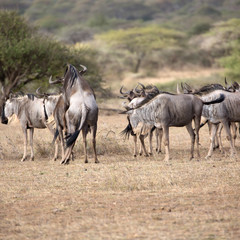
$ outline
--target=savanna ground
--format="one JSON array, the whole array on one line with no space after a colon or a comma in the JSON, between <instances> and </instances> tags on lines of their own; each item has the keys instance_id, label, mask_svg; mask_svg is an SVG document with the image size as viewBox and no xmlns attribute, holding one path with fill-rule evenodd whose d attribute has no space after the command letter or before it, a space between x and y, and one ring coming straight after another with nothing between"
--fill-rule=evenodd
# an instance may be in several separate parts
<instances>
[{"instance_id":1,"label":"savanna ground","mask_svg":"<svg viewBox=\"0 0 240 240\"><path fill-rule=\"evenodd\" d=\"M0 124L0 239L169 239L240 239L240 160L239 156L233 159L216 151L211 159L205 160L209 144L208 132L207 127L203 127L200 132L200 149L201 157L190 161L190 138L185 128L170 128L170 147L171 159L169 163L163 162L164 154L155 154L151 157L140 157L134 158L132 152L133 143L132 139L125 139L118 134L126 127L127 121L125 115L120 115L116 112L109 112L101 110L99 118L99 127L97 137L97 148L100 164L94 164L90 143L89 147L89 164L83 164L82 138L78 139L75 149L75 161L65 166L59 164L60 160L56 162L50 161L53 155L52 136L47 130L35 130L35 161L20 162L23 150L21 130L17 121L13 121L8 126ZM230 144L224 139L224 145L228 153ZM240 153L240 143L237 139L237 148ZM113 99L112 106L119 107Z\"/></svg>"}]
</instances>

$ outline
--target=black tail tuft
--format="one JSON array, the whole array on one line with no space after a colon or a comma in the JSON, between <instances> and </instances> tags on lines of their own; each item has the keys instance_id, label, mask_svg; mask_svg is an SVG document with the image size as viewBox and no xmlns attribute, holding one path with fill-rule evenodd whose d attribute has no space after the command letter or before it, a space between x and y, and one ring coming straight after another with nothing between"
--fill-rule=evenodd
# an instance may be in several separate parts
<instances>
[{"instance_id":1,"label":"black tail tuft","mask_svg":"<svg viewBox=\"0 0 240 240\"><path fill-rule=\"evenodd\" d=\"M67 137L66 146L69 147L75 142L80 132L80 130L78 130L72 134L68 135Z\"/></svg>"},{"instance_id":2,"label":"black tail tuft","mask_svg":"<svg viewBox=\"0 0 240 240\"><path fill-rule=\"evenodd\" d=\"M200 128L202 128L208 121L207 119L205 122L200 124Z\"/></svg>"},{"instance_id":3,"label":"black tail tuft","mask_svg":"<svg viewBox=\"0 0 240 240\"><path fill-rule=\"evenodd\" d=\"M133 132L131 124L129 123L126 128L122 131L120 133L121 136L125 136L125 140L127 137L129 139L130 134L133 135Z\"/></svg>"},{"instance_id":4,"label":"black tail tuft","mask_svg":"<svg viewBox=\"0 0 240 240\"><path fill-rule=\"evenodd\" d=\"M223 100L224 102L225 96L224 94L220 94L220 97L218 99L208 102L202 102L206 105L210 105L212 104L221 103Z\"/></svg>"}]
</instances>

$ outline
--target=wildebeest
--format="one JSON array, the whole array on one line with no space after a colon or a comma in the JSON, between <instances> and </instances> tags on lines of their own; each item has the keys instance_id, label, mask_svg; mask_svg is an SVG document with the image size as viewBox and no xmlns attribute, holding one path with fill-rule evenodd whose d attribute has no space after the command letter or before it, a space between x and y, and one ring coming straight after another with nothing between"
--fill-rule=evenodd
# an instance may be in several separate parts
<instances>
[{"instance_id":1,"label":"wildebeest","mask_svg":"<svg viewBox=\"0 0 240 240\"><path fill-rule=\"evenodd\" d=\"M200 155L199 150L199 130L202 111L203 105L208 105L220 102L224 100L224 95L222 95L217 99L210 101L204 101L197 97L193 95L189 95L181 94L176 95L167 93L163 93L158 95L148 102L137 108L126 111L125 113L130 114L135 121L139 121L153 125L157 128L162 128L163 130L165 150L165 161L169 161L169 127L173 126L178 127L186 126L191 138L191 160L194 156L194 152L195 134L192 127L192 120L194 120L195 124L196 139L197 145L197 152L198 156Z\"/></svg>"},{"instance_id":2,"label":"wildebeest","mask_svg":"<svg viewBox=\"0 0 240 240\"><path fill-rule=\"evenodd\" d=\"M127 118L128 120L128 124L126 128L121 132L121 134L127 136L132 135L134 140L134 157L138 156L137 155L137 138L139 138L140 142L140 149L139 153L141 156L144 150L145 157L149 155L148 154L145 147L144 139L147 135L149 139L149 154L152 155L152 139L153 131L155 130L157 146L156 150L159 154L161 151L162 129L157 129L152 125L145 123L138 121L140 122L133 121L132 123L132 120L129 115ZM159 94L159 91L157 87L149 85L145 87L143 84L139 83L138 84L134 89L126 92L121 91L123 87L121 87L120 92L122 94L122 98L124 98L128 99L129 103L124 106L127 110L133 108L135 108L144 101L149 100L158 94ZM138 89L138 85L141 85L142 89Z\"/></svg>"},{"instance_id":3,"label":"wildebeest","mask_svg":"<svg viewBox=\"0 0 240 240\"><path fill-rule=\"evenodd\" d=\"M92 131L92 140L94 153L95 163L99 162L97 157L96 148L96 136L98 116L98 107L96 101L95 95L93 89L89 85L87 81L81 75L86 71L86 67L83 67L83 71L79 71L72 65L69 63L65 72L63 84L63 92L64 110L65 112L64 116L66 123L67 138L65 155L61 163L66 165L69 161L70 156L76 140L81 130L84 144L85 162L86 163L88 162L87 153L87 143L86 138L88 131Z\"/></svg>"},{"instance_id":4,"label":"wildebeest","mask_svg":"<svg viewBox=\"0 0 240 240\"><path fill-rule=\"evenodd\" d=\"M54 133L53 129L48 125L47 121L49 116L51 116L58 100L59 95L53 96L48 96L43 98L39 98L32 94L30 94L23 96L10 98L5 102L2 113L2 123L7 124L8 122L8 118L15 114L19 120L24 134L24 152L21 161L25 161L27 156L27 139L28 141L27 132L28 128L30 132L30 137L31 155L30 160L34 160L33 142L33 138L34 128L38 128L42 129L48 127L51 132ZM55 147L55 153L54 158L57 158L58 149L58 145L56 142Z\"/></svg>"},{"instance_id":5,"label":"wildebeest","mask_svg":"<svg viewBox=\"0 0 240 240\"><path fill-rule=\"evenodd\" d=\"M207 101L215 98L221 94L225 96L225 101L215 105L209 106L204 106L202 114L212 125L211 127L210 146L208 153L206 157L207 158L211 157L213 150L214 146L214 142L216 135L219 123L221 123L226 132L227 138L230 142L230 152L233 156L236 152L235 148L234 143L230 129L230 124L233 122L240 122L240 92L230 92L225 90L219 89L215 90L215 89L208 86L204 86L204 87L198 90L192 91L192 93L199 96L202 100Z\"/></svg>"}]
</instances>

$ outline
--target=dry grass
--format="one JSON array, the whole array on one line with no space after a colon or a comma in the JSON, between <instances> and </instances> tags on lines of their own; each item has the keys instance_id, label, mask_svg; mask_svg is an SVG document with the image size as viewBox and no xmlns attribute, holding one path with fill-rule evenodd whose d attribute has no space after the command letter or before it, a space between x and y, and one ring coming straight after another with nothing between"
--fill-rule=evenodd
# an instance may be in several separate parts
<instances>
[{"instance_id":1,"label":"dry grass","mask_svg":"<svg viewBox=\"0 0 240 240\"><path fill-rule=\"evenodd\" d=\"M121 138L118 133L127 125L126 116L115 114L108 116L100 114L99 125L97 139L100 164L94 164L91 152L88 164L84 164L79 139L75 149L76 160L67 166L62 166L57 162L50 161L54 150L50 145L52 137L47 130L35 130L35 161L20 162L22 154L22 135L18 123L13 123L8 126L0 125L1 136L0 157L0 239L167 239L240 239L240 162L236 159L232 159L223 156L217 151L211 160L204 160L208 146L208 130L203 128L201 132L201 158L189 161L189 149L190 139L185 128L171 128L170 133L170 143L172 158L169 165L162 161L163 155L156 155L148 158L132 156L132 141ZM224 145L228 148L228 144L224 141Z\"/></svg>"}]
</instances>

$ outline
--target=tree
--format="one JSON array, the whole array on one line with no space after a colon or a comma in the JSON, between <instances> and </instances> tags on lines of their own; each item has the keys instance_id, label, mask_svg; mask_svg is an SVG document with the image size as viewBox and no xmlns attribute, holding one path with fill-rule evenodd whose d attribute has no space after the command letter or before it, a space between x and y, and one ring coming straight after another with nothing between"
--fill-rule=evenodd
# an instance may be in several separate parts
<instances>
[{"instance_id":1,"label":"tree","mask_svg":"<svg viewBox=\"0 0 240 240\"><path fill-rule=\"evenodd\" d=\"M233 44L233 48L231 51L230 55L222 58L220 60L221 65L226 69L226 75L230 77L231 80L239 81L240 75L240 40L236 40Z\"/></svg>"},{"instance_id":2,"label":"tree","mask_svg":"<svg viewBox=\"0 0 240 240\"><path fill-rule=\"evenodd\" d=\"M14 89L20 89L25 85L37 80L41 81L45 78L49 78L50 75L62 74L67 62L76 65L90 63L95 68L94 61L88 59L87 61L86 52L68 47L48 37L40 35L37 31L37 29L32 27L21 17L14 11L4 11L0 11L0 87L4 90L0 96L0 107L2 106L2 102L8 97L10 92ZM101 78L98 75L98 70L94 68L94 73L97 77L97 83L95 85L99 86Z\"/></svg>"},{"instance_id":3,"label":"tree","mask_svg":"<svg viewBox=\"0 0 240 240\"><path fill-rule=\"evenodd\" d=\"M12 11L0 11L0 82L3 89L4 87L5 97L9 95L10 91L17 87L22 86L34 80L42 78L57 71L57 68L62 65L60 56L64 58L67 52L65 47L58 43L38 34L35 28L30 27L25 21L24 19L17 15L17 13Z\"/></svg>"},{"instance_id":4,"label":"tree","mask_svg":"<svg viewBox=\"0 0 240 240\"><path fill-rule=\"evenodd\" d=\"M150 26L148 27L134 28L123 30L113 30L98 36L101 39L109 43L115 47L117 47L128 50L132 54L135 56L135 61L134 72L138 72L141 64L145 56L150 54L154 51L160 51L161 49L169 47L178 44L184 36L183 34L177 31L169 29L161 28L157 26Z\"/></svg>"}]
</instances>

